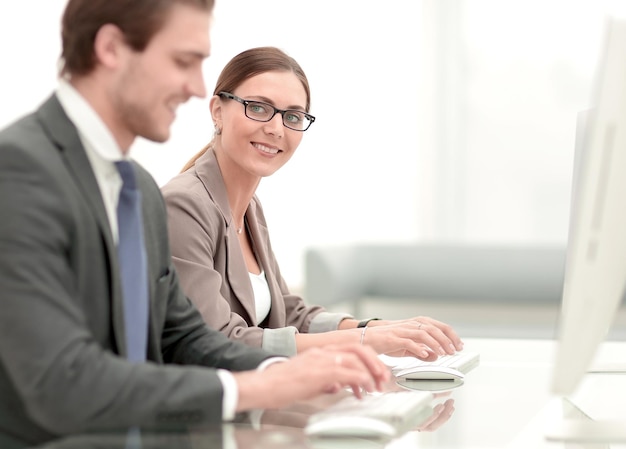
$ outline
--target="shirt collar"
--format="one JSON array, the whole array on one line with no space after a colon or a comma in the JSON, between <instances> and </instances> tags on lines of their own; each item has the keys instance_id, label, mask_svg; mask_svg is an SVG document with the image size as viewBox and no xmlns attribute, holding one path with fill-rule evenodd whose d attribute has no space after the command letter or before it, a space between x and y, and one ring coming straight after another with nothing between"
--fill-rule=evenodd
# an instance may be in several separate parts
<instances>
[{"instance_id":1,"label":"shirt collar","mask_svg":"<svg viewBox=\"0 0 626 449\"><path fill-rule=\"evenodd\" d=\"M98 114L80 93L66 80L60 79L56 93L59 100L66 113L77 129L80 137L86 147L88 147L103 159L112 162L126 158L120 148L112 134Z\"/></svg>"}]
</instances>

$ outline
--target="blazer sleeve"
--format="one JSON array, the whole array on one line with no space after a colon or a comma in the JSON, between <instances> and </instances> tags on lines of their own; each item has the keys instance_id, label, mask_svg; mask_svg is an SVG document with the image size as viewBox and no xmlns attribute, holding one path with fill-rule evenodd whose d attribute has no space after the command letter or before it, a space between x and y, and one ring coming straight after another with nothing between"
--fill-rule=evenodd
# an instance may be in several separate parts
<instances>
[{"instance_id":1,"label":"blazer sleeve","mask_svg":"<svg viewBox=\"0 0 626 449\"><path fill-rule=\"evenodd\" d=\"M238 266L231 260L234 256L224 246L230 244L223 213L207 192L203 184L190 172L176 177L162 188L167 207L168 222L173 260L179 273L183 289L196 306L209 326L219 330L232 339L279 354L295 355L295 332L322 331L336 329L339 321L349 315L325 313L320 306L307 306L302 298L289 292L270 246L265 222L260 205L256 202L258 225L263 236L262 248L270 266L266 273L273 295L273 307L281 307L281 311L273 310L270 314L270 320L266 327L257 327L250 317L254 307L254 299L245 265ZM233 292L235 288L239 293L238 299Z\"/></svg>"},{"instance_id":2,"label":"blazer sleeve","mask_svg":"<svg viewBox=\"0 0 626 449\"><path fill-rule=\"evenodd\" d=\"M299 328L301 332L312 333L322 333L337 330L341 321L353 317L350 313L327 312L322 306L313 306L307 305L302 297L291 293L280 273L277 262L275 265L276 280L283 295L285 305L286 319L288 323ZM271 254L272 261L276 262L275 255ZM266 348L270 351L270 346Z\"/></svg>"},{"instance_id":3,"label":"blazer sleeve","mask_svg":"<svg viewBox=\"0 0 626 449\"><path fill-rule=\"evenodd\" d=\"M301 332L310 333L318 333L336 330L343 319L348 318L352 318L352 315L345 313L331 313L326 311L323 307L316 305L307 305L301 296L291 293L284 278L282 277L279 265L272 249L269 233L262 206L257 197L253 199L254 209L254 214L261 234L263 239L263 251L267 257L268 262L271 267L270 273L279 290L284 303L287 325L294 326Z\"/></svg>"}]
</instances>

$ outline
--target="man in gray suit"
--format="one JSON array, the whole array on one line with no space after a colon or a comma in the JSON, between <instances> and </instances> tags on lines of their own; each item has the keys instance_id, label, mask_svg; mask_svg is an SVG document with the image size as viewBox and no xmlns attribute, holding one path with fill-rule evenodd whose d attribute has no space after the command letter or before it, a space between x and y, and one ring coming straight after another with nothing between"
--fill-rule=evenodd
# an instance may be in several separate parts
<instances>
[{"instance_id":1,"label":"man in gray suit","mask_svg":"<svg viewBox=\"0 0 626 449\"><path fill-rule=\"evenodd\" d=\"M230 341L219 332L209 328L181 290L169 255L164 204L157 185L144 169L132 163L141 197L149 295L146 362L128 361L120 269L116 248L119 237L116 209L122 182L114 162L129 159L129 149L137 136L160 142L167 140L177 107L193 96L206 96L201 65L210 52L209 29L213 0L69 0L62 21L62 69L58 89L39 109L0 132L0 381L0 435L37 443L62 435L139 426L162 428L172 424L207 424L232 419L236 412L257 408L274 408L350 386L356 391L379 389L389 374L370 348L354 345L307 352L288 360Z\"/></svg>"}]
</instances>

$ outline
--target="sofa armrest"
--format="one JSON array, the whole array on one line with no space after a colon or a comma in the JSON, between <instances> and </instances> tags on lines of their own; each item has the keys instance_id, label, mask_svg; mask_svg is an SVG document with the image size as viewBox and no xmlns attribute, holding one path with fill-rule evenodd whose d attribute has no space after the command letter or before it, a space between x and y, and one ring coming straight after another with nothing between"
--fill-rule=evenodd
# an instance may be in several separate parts
<instances>
[{"instance_id":1,"label":"sofa armrest","mask_svg":"<svg viewBox=\"0 0 626 449\"><path fill-rule=\"evenodd\" d=\"M415 245L359 245L340 247L311 248L305 253L305 291L307 300L313 304L328 305L340 302L356 302L365 297L379 297L405 299L469 300L507 302L559 303L561 299L565 265L565 246L506 246L419 244Z\"/></svg>"}]
</instances>

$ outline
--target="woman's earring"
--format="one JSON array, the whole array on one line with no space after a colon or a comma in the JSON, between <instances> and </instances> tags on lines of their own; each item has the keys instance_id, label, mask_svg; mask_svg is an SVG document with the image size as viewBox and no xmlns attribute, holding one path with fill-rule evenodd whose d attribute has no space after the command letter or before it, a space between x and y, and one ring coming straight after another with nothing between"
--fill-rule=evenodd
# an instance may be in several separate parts
<instances>
[{"instance_id":1,"label":"woman's earring","mask_svg":"<svg viewBox=\"0 0 626 449\"><path fill-rule=\"evenodd\" d=\"M216 123L215 128L215 133L216 135L220 135L222 134L222 130Z\"/></svg>"}]
</instances>

